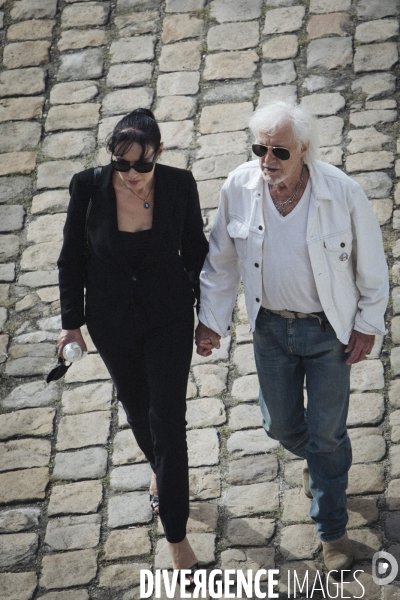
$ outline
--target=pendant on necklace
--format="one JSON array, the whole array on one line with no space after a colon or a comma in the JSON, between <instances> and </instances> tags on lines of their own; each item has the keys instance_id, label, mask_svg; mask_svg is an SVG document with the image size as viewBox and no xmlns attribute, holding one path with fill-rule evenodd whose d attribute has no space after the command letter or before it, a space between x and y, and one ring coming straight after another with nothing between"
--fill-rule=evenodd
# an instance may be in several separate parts
<instances>
[{"instance_id":1,"label":"pendant on necklace","mask_svg":"<svg viewBox=\"0 0 400 600\"><path fill-rule=\"evenodd\" d=\"M147 202L144 203L144 208L149 209L150 208L150 204Z\"/></svg>"}]
</instances>

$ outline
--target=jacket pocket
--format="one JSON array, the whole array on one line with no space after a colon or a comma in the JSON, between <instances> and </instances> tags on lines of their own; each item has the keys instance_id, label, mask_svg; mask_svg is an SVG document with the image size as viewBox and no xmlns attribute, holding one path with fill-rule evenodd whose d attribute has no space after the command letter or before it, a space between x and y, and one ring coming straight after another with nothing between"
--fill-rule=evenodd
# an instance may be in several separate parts
<instances>
[{"instance_id":1,"label":"jacket pocket","mask_svg":"<svg viewBox=\"0 0 400 600\"><path fill-rule=\"evenodd\" d=\"M324 237L324 247L325 247L334 270L339 271L345 271L351 267L352 262L351 258L352 250L352 244L353 238L351 229L346 230L346 231Z\"/></svg>"},{"instance_id":2,"label":"jacket pocket","mask_svg":"<svg viewBox=\"0 0 400 600\"><path fill-rule=\"evenodd\" d=\"M233 217L227 226L228 235L233 239L237 253L240 259L246 259L247 255L247 247L249 231L249 224L240 220L240 219Z\"/></svg>"}]
</instances>

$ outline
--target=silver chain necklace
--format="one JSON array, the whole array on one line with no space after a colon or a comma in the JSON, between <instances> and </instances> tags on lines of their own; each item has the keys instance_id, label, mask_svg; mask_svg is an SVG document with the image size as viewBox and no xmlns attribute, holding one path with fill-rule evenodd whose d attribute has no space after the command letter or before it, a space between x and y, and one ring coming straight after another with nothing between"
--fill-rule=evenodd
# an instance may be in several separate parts
<instances>
[{"instance_id":1,"label":"silver chain necklace","mask_svg":"<svg viewBox=\"0 0 400 600\"><path fill-rule=\"evenodd\" d=\"M150 205L148 201L147 201L150 195L154 188L154 186L151 187L145 199L141 198L136 192L131 189L123 182L126 188L136 196L144 203L143 205L145 209L149 209L151 205Z\"/></svg>"},{"instance_id":2,"label":"silver chain necklace","mask_svg":"<svg viewBox=\"0 0 400 600\"><path fill-rule=\"evenodd\" d=\"M301 173L300 179L293 193L288 200L282 203L277 200L273 195L271 191L271 187L269 183L269 189L272 200L276 208L282 216L287 206L294 202L298 193L301 188L304 179L305 169L305 165L303 165Z\"/></svg>"}]
</instances>

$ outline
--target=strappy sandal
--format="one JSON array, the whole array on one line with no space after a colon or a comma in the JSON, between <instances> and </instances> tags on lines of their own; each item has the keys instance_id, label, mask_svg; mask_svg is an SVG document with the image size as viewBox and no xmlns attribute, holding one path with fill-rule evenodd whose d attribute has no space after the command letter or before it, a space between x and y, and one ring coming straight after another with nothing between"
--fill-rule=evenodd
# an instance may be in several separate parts
<instances>
[{"instance_id":1,"label":"strappy sandal","mask_svg":"<svg viewBox=\"0 0 400 600\"><path fill-rule=\"evenodd\" d=\"M195 572L199 569L199 563L195 563L189 570L190 570L190 574L185 576L188 580L189 578L190 584L186 584L185 588L188 590L193 589L194 585L194 576ZM178 574L177 581L181 586L181 571L180 569Z\"/></svg>"},{"instance_id":2,"label":"strappy sandal","mask_svg":"<svg viewBox=\"0 0 400 600\"><path fill-rule=\"evenodd\" d=\"M156 495L150 494L150 503L152 511L156 514L159 514L159 511L155 509L159 508L159 497Z\"/></svg>"}]
</instances>

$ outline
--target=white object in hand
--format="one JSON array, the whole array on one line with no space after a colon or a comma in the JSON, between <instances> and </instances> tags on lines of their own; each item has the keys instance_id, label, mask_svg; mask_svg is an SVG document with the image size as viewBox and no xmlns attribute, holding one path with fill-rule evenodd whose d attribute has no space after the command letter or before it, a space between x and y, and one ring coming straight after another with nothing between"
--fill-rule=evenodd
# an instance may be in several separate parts
<instances>
[{"instance_id":1,"label":"white object in hand","mask_svg":"<svg viewBox=\"0 0 400 600\"><path fill-rule=\"evenodd\" d=\"M63 356L65 360L72 362L76 362L82 359L87 353L82 351L80 346L77 342L73 342L66 345L63 350Z\"/></svg>"}]
</instances>

